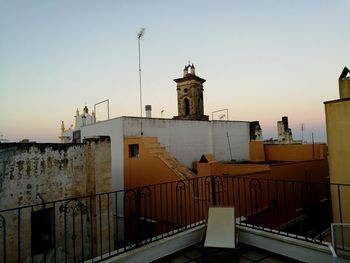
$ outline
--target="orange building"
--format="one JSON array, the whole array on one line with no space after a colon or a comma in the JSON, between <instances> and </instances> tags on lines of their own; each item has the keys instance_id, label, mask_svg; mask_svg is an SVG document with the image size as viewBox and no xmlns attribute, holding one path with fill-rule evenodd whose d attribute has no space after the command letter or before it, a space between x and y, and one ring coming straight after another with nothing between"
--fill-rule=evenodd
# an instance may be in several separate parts
<instances>
[{"instance_id":1,"label":"orange building","mask_svg":"<svg viewBox=\"0 0 350 263\"><path fill-rule=\"evenodd\" d=\"M170 231L169 226L183 226L206 218L207 204L211 202L214 194L221 205L234 205L237 209L237 217L246 218L247 222L261 220L261 224L271 227L276 227L284 224L296 216L305 214L309 204L318 204L319 212L329 205L329 191L323 187L329 181L327 159L321 157L325 156L326 146L322 145L313 146L307 145L280 145L266 154L275 161L267 161L255 163L250 162L236 163L226 163L215 160L213 154L205 154L198 162L193 164L193 171L189 170L168 153L159 143L156 137L130 137L124 139L124 145L125 189L133 189L137 186L140 193L135 194L145 199L163 200L154 207L145 207L141 205L140 212L145 224L157 232ZM131 240L135 234L134 222L126 220L125 231ZM135 218L135 207L128 207L127 202L124 213L126 218ZM281 157L282 161L278 161L278 151L283 152L283 148L287 150L292 149L290 153L285 153ZM305 201L313 190L316 194L312 195L312 200ZM197 209L196 213L197 217L191 217L192 209ZM312 148L317 149L318 155L313 153ZM130 196L135 197L134 189ZM292 160L293 158L305 160ZM171 207L171 214L168 208ZM162 228L166 225L167 229ZM316 187L312 183L316 183Z\"/></svg>"},{"instance_id":2,"label":"orange building","mask_svg":"<svg viewBox=\"0 0 350 263\"><path fill-rule=\"evenodd\" d=\"M250 151L250 160L255 162L270 161L303 161L310 160L327 159L327 145L325 144L265 144L261 141L250 141L249 149Z\"/></svg>"}]
</instances>

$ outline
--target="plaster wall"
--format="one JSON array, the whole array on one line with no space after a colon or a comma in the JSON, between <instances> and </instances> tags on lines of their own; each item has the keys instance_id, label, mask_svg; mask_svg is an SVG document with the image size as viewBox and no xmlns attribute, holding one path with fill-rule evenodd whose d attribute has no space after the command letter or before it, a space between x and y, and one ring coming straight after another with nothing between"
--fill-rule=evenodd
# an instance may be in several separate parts
<instances>
[{"instance_id":1,"label":"plaster wall","mask_svg":"<svg viewBox=\"0 0 350 263\"><path fill-rule=\"evenodd\" d=\"M138 137L136 138L129 138L125 139L124 161L125 175L125 189L140 187L147 185L151 185L164 183L179 180L174 171L167 166L162 160L156 157L145 147L143 138ZM128 146L134 144L139 145L139 152L138 156L134 157L129 156Z\"/></svg>"},{"instance_id":2,"label":"plaster wall","mask_svg":"<svg viewBox=\"0 0 350 263\"><path fill-rule=\"evenodd\" d=\"M93 194L97 192L106 192L111 190L110 184L111 176L110 143L108 138L97 138L87 140L82 144L62 144L12 143L0 144L0 209L4 209L26 205L30 205L47 201L52 201L64 198L86 195L88 193Z\"/></svg>"},{"instance_id":3,"label":"plaster wall","mask_svg":"<svg viewBox=\"0 0 350 263\"><path fill-rule=\"evenodd\" d=\"M264 149L265 157L267 161L271 161L275 160L280 161L299 161L314 160L325 159L327 156L327 144L265 144Z\"/></svg>"},{"instance_id":4,"label":"plaster wall","mask_svg":"<svg viewBox=\"0 0 350 263\"><path fill-rule=\"evenodd\" d=\"M227 160L249 160L249 139L250 141L249 132L249 122L245 122L239 121L235 122L227 121L211 121L212 129L212 141L213 153L216 160L224 161Z\"/></svg>"},{"instance_id":5,"label":"plaster wall","mask_svg":"<svg viewBox=\"0 0 350 263\"><path fill-rule=\"evenodd\" d=\"M71 145L37 144L13 144L11 145L3 145L0 149L0 209L4 209L39 203L43 201L49 201L85 194L86 184L86 180L83 180L84 170L84 148L82 144Z\"/></svg>"},{"instance_id":6,"label":"plaster wall","mask_svg":"<svg viewBox=\"0 0 350 263\"><path fill-rule=\"evenodd\" d=\"M170 120L156 119L143 119L143 132L144 136L153 136L158 137L159 143L178 160L186 166L191 167L193 161L198 161L203 153L211 152L211 149L209 133L210 129L209 122L201 121ZM140 136L140 119L136 118L124 118L124 131L125 136Z\"/></svg>"},{"instance_id":7,"label":"plaster wall","mask_svg":"<svg viewBox=\"0 0 350 263\"><path fill-rule=\"evenodd\" d=\"M330 179L331 183L344 184L350 184L350 138L349 134L350 126L350 99L344 99L325 103L327 133ZM342 206L342 221L349 223L350 221L350 210L345 208L350 206L350 186L342 186L339 191L332 192L333 197L333 215L338 222L340 221L339 215L339 202ZM337 199L340 193L341 199Z\"/></svg>"},{"instance_id":8,"label":"plaster wall","mask_svg":"<svg viewBox=\"0 0 350 263\"><path fill-rule=\"evenodd\" d=\"M219 175L224 175L247 176L253 178L258 178L276 180L303 181L325 183L329 182L328 165L326 158L321 160L293 162L286 162L278 164L225 164L220 162L202 163L197 163L198 173L200 176Z\"/></svg>"},{"instance_id":9,"label":"plaster wall","mask_svg":"<svg viewBox=\"0 0 350 263\"><path fill-rule=\"evenodd\" d=\"M350 138L349 134L350 126L350 100L341 100L325 104L326 115L327 129L327 137L329 153L330 178L332 183L337 183L350 184Z\"/></svg>"},{"instance_id":10,"label":"plaster wall","mask_svg":"<svg viewBox=\"0 0 350 263\"><path fill-rule=\"evenodd\" d=\"M213 153L217 160L228 160L232 159L241 160L245 160L249 159L249 122L237 121L198 121L176 120L149 118L142 118L142 126L143 136L152 136L157 137L161 145L165 147L167 151L188 168L192 168L192 163L199 160L202 155L206 153ZM82 127L82 138L98 136L110 136L111 140L112 168L112 186L113 190L119 190L123 189L124 183L124 151L123 140L127 137L135 137L141 135L141 119L133 117L121 117Z\"/></svg>"},{"instance_id":11,"label":"plaster wall","mask_svg":"<svg viewBox=\"0 0 350 263\"><path fill-rule=\"evenodd\" d=\"M264 142L262 141L250 141L249 146L249 160L252 161L259 162L264 161L266 160L264 148L265 148Z\"/></svg>"},{"instance_id":12,"label":"plaster wall","mask_svg":"<svg viewBox=\"0 0 350 263\"><path fill-rule=\"evenodd\" d=\"M123 118L115 118L115 119L99 122L95 124L85 126L81 128L81 133L82 139L94 137L99 136L110 136L111 152L111 158L112 186L112 190L119 190L123 189L124 183L124 164L123 160L124 150L123 142L124 138L123 125Z\"/></svg>"},{"instance_id":13,"label":"plaster wall","mask_svg":"<svg viewBox=\"0 0 350 263\"><path fill-rule=\"evenodd\" d=\"M6 262L23 262L30 260L33 244L31 240L33 225L32 213L46 209L50 209L55 219L54 228L56 250L48 247L45 254L35 253L32 258L36 262L42 262L45 258L47 262L53 262L55 256L58 261L62 261L64 257L64 229L68 229L67 232L71 231L73 225L69 218L66 225L62 208L69 202L63 199L73 197L84 196L98 192L109 192L111 188L111 176L110 145L108 137L86 140L84 144L39 144L35 143L23 144L0 144L0 235L4 234L2 227L6 224L6 236L7 252ZM84 224L84 232L94 231L97 240L100 233L106 234L113 230L113 225L107 229L107 223L96 233L96 222L90 227L86 227L91 220L87 219ZM104 200L100 206L95 209L107 220L108 214ZM3 241L1 237L0 244L0 262L4 261ZM86 242L86 246L90 245L90 239L86 236L80 242ZM77 255L82 252L81 247L77 245L76 250ZM67 253L72 253L72 246L67 245ZM93 252L89 250L84 256L91 256ZM9 210L20 206L22 210ZM90 210L94 205L90 203ZM81 235L77 234L78 240ZM78 228L78 232L83 230Z\"/></svg>"},{"instance_id":14,"label":"plaster wall","mask_svg":"<svg viewBox=\"0 0 350 263\"><path fill-rule=\"evenodd\" d=\"M217 121L210 122L206 121L167 120L165 119L143 119L143 130L144 136L154 136L158 137L159 141L172 155L189 168L191 167L193 162L198 161L204 153L213 153L217 160L230 160L231 158L228 144L227 133L229 134L229 137L233 159L247 160L249 157L249 122ZM124 128L125 136L140 136L140 118L124 118Z\"/></svg>"}]
</instances>

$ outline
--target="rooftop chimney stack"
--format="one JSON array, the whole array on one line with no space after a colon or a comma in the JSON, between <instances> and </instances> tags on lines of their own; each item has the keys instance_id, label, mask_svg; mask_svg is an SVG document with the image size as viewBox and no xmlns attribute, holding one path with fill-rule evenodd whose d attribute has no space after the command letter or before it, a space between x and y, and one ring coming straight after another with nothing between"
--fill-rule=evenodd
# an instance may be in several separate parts
<instances>
[{"instance_id":1,"label":"rooftop chimney stack","mask_svg":"<svg viewBox=\"0 0 350 263\"><path fill-rule=\"evenodd\" d=\"M152 118L152 109L151 105L145 105L146 117L147 118Z\"/></svg>"},{"instance_id":2,"label":"rooftop chimney stack","mask_svg":"<svg viewBox=\"0 0 350 263\"><path fill-rule=\"evenodd\" d=\"M339 78L339 89L340 99L343 99L350 98L350 70L346 67L345 66Z\"/></svg>"}]
</instances>

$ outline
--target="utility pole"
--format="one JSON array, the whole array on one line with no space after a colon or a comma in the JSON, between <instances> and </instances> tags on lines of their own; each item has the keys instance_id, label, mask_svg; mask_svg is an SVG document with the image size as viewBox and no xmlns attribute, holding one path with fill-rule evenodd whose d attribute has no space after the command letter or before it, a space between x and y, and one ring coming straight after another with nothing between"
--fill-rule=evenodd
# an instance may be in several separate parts
<instances>
[{"instance_id":1,"label":"utility pole","mask_svg":"<svg viewBox=\"0 0 350 263\"><path fill-rule=\"evenodd\" d=\"M141 73L141 59L140 44L140 40L143 36L145 31L145 28L141 28L137 36L138 40L138 49L139 67L139 81L140 99L140 132L141 136L143 135L142 118L142 90Z\"/></svg>"}]
</instances>

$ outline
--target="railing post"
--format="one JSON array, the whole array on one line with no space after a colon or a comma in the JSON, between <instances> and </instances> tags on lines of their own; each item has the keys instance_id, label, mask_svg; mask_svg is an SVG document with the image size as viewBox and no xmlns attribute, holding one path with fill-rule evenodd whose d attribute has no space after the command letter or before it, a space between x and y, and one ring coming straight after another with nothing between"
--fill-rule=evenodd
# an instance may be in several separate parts
<instances>
[{"instance_id":1,"label":"railing post","mask_svg":"<svg viewBox=\"0 0 350 263\"><path fill-rule=\"evenodd\" d=\"M215 206L216 206L216 198L215 183L215 176L211 176L211 182L212 198L212 205Z\"/></svg>"},{"instance_id":2,"label":"railing post","mask_svg":"<svg viewBox=\"0 0 350 263\"><path fill-rule=\"evenodd\" d=\"M136 233L136 237L135 235L136 241L136 247L142 246L141 245L142 241L141 226L141 189L139 188L136 189L135 204L135 217L136 227L135 225Z\"/></svg>"}]
</instances>

